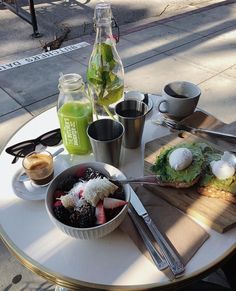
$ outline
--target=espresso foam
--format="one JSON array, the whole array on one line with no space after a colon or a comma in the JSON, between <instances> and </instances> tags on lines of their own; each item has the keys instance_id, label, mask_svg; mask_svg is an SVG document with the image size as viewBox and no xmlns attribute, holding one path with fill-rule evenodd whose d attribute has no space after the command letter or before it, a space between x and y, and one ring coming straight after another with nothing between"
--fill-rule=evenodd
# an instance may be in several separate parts
<instances>
[{"instance_id":1,"label":"espresso foam","mask_svg":"<svg viewBox=\"0 0 236 291\"><path fill-rule=\"evenodd\" d=\"M49 156L45 154L39 153L41 154L33 154L25 158L24 163L24 167L28 169L29 170L33 170L42 169L49 166L51 163L51 156Z\"/></svg>"},{"instance_id":2,"label":"espresso foam","mask_svg":"<svg viewBox=\"0 0 236 291\"><path fill-rule=\"evenodd\" d=\"M27 174L34 183L39 185L43 185L49 183L53 177L54 170L53 169L53 161L52 156L46 153L32 153L31 155L27 156L24 160L24 167Z\"/></svg>"}]
</instances>

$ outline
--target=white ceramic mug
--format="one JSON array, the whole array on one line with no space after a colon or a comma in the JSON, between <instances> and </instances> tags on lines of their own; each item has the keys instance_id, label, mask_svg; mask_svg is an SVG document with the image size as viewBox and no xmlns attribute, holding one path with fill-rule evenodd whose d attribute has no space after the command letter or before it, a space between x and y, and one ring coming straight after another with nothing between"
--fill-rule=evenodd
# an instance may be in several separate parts
<instances>
[{"instance_id":1,"label":"white ceramic mug","mask_svg":"<svg viewBox=\"0 0 236 291\"><path fill-rule=\"evenodd\" d=\"M148 97L144 96L146 95L138 91L128 91L124 93L124 100L134 100L146 103L148 106Z\"/></svg>"},{"instance_id":2,"label":"white ceramic mug","mask_svg":"<svg viewBox=\"0 0 236 291\"><path fill-rule=\"evenodd\" d=\"M200 88L196 85L192 83L184 81L175 81L177 82L172 82L166 85L163 89L162 93L162 97L158 100L157 107L160 112L163 113L169 117L175 119L181 119L186 117L190 115L194 112L196 107L198 103L201 92Z\"/></svg>"}]
</instances>

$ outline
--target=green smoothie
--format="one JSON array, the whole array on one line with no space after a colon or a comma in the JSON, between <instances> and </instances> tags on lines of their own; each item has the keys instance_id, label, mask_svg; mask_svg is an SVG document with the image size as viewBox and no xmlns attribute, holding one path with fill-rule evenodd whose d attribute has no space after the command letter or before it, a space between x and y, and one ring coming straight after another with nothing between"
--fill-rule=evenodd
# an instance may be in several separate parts
<instances>
[{"instance_id":1,"label":"green smoothie","mask_svg":"<svg viewBox=\"0 0 236 291\"><path fill-rule=\"evenodd\" d=\"M60 123L61 132L64 146L70 154L86 154L91 151L91 147L89 139L87 135L87 130L88 124L92 122L92 110L90 102L84 103L77 101L72 102L68 102L64 104L60 107L58 111L58 115Z\"/></svg>"}]
</instances>

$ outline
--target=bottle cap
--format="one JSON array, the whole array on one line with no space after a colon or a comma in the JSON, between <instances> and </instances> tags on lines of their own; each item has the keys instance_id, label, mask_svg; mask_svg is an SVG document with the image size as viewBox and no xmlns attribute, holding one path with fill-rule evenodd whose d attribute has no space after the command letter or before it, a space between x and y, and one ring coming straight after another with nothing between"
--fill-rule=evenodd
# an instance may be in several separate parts
<instances>
[{"instance_id":1,"label":"bottle cap","mask_svg":"<svg viewBox=\"0 0 236 291\"><path fill-rule=\"evenodd\" d=\"M100 25L109 24L111 23L112 15L111 7L110 3L102 2L101 2L97 4L96 5L94 13L94 21L96 25Z\"/></svg>"}]
</instances>

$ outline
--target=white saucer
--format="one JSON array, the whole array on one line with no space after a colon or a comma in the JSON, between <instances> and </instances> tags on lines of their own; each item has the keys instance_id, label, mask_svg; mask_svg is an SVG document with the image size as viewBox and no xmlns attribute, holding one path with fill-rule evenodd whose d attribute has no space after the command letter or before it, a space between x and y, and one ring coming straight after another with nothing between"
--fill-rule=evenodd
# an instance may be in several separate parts
<instances>
[{"instance_id":1,"label":"white saucer","mask_svg":"<svg viewBox=\"0 0 236 291\"><path fill-rule=\"evenodd\" d=\"M22 168L20 171L19 169L13 177L12 184L14 191L15 195L20 198L26 200L36 201L37 200L44 200L46 196L46 192L49 184L42 186L35 185L31 180L29 180L22 182L18 181L18 178L23 172Z\"/></svg>"},{"instance_id":2,"label":"white saucer","mask_svg":"<svg viewBox=\"0 0 236 291\"><path fill-rule=\"evenodd\" d=\"M148 107L148 114L153 108L153 101L150 96L150 93L148 99L148 105L147 103Z\"/></svg>"},{"instance_id":3,"label":"white saucer","mask_svg":"<svg viewBox=\"0 0 236 291\"><path fill-rule=\"evenodd\" d=\"M148 96L148 114L153 108L153 104L154 106L153 101L151 97L152 96L156 96L152 94L148 94L149 98Z\"/></svg>"},{"instance_id":4,"label":"white saucer","mask_svg":"<svg viewBox=\"0 0 236 291\"><path fill-rule=\"evenodd\" d=\"M24 172L23 169L19 169L14 175L12 180L12 184L13 190L16 196L22 199L31 201L44 200L46 196L47 189L50 183L46 185L40 186L33 183L32 181L28 180L23 182L19 181L18 182L18 177ZM67 162L65 158L63 158L63 155L60 155L55 158L54 163L54 178L64 170L70 166Z\"/></svg>"}]
</instances>

